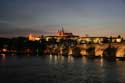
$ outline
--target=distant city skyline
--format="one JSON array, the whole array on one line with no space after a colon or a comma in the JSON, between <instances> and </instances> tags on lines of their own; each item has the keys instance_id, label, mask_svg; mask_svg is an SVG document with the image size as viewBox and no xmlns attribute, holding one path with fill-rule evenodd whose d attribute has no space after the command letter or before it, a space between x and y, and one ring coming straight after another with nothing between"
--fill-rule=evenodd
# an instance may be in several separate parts
<instances>
[{"instance_id":1,"label":"distant city skyline","mask_svg":"<svg viewBox=\"0 0 125 83\"><path fill-rule=\"evenodd\" d=\"M116 36L120 35L124 37L125 39L125 1L123 0L11 0L0 0L0 30L0 37L8 37L23 36L27 36L30 32L39 35L43 34L44 35L54 35L57 31L63 27L66 32L72 32L72 33L77 35L84 36L87 34L90 36Z\"/></svg>"}]
</instances>

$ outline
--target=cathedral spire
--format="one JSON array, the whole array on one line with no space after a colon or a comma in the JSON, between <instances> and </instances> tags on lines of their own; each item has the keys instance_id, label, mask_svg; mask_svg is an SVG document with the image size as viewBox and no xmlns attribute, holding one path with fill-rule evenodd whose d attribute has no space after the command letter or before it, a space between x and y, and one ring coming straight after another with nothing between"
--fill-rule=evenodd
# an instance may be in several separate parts
<instances>
[{"instance_id":1,"label":"cathedral spire","mask_svg":"<svg viewBox=\"0 0 125 83\"><path fill-rule=\"evenodd\" d=\"M64 32L64 29L62 24L60 24L60 28L61 27L63 28L59 31Z\"/></svg>"},{"instance_id":2,"label":"cathedral spire","mask_svg":"<svg viewBox=\"0 0 125 83\"><path fill-rule=\"evenodd\" d=\"M64 32L64 29L62 25L62 32Z\"/></svg>"}]
</instances>

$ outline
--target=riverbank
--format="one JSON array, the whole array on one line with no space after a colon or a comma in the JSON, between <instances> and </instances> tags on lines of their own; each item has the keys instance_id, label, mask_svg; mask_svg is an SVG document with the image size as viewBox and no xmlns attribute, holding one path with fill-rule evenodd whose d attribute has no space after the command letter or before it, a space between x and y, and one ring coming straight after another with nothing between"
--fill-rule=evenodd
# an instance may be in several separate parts
<instances>
[{"instance_id":1,"label":"riverbank","mask_svg":"<svg viewBox=\"0 0 125 83\"><path fill-rule=\"evenodd\" d=\"M28 55L26 54L31 55L42 55L40 56L45 55L56 55L61 56L59 55L65 56L69 56L78 57L85 56L89 58L101 58L116 59L114 58L124 59L125 57L125 43L109 43L107 44L86 44L71 46L62 46L64 45L59 46L55 45L51 46L51 45L46 47L45 49L30 49L30 48L19 51L8 51L4 50L4 52L0 52L1 56L3 54L9 55L13 54L14 55Z\"/></svg>"}]
</instances>

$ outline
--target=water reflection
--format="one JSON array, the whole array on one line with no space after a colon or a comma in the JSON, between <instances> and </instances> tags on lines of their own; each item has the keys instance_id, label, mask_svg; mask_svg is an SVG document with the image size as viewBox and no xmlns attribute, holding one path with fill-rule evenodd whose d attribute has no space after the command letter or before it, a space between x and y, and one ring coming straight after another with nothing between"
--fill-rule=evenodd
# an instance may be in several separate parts
<instances>
[{"instance_id":1,"label":"water reflection","mask_svg":"<svg viewBox=\"0 0 125 83\"><path fill-rule=\"evenodd\" d=\"M73 63L74 59L73 56L68 56L68 63Z\"/></svg>"},{"instance_id":2,"label":"water reflection","mask_svg":"<svg viewBox=\"0 0 125 83\"><path fill-rule=\"evenodd\" d=\"M65 57L63 56L61 56L61 63L62 65L65 61Z\"/></svg>"},{"instance_id":3,"label":"water reflection","mask_svg":"<svg viewBox=\"0 0 125 83\"><path fill-rule=\"evenodd\" d=\"M3 63L1 64L5 64L6 62L6 54L1 54L2 58L1 62Z\"/></svg>"},{"instance_id":4,"label":"water reflection","mask_svg":"<svg viewBox=\"0 0 125 83\"><path fill-rule=\"evenodd\" d=\"M55 63L53 64L61 64L59 63L63 64L64 63L64 59L65 57L61 55L49 55L49 63L51 64Z\"/></svg>"},{"instance_id":5,"label":"water reflection","mask_svg":"<svg viewBox=\"0 0 125 83\"><path fill-rule=\"evenodd\" d=\"M11 56L15 56L17 54L12 53Z\"/></svg>"},{"instance_id":6,"label":"water reflection","mask_svg":"<svg viewBox=\"0 0 125 83\"><path fill-rule=\"evenodd\" d=\"M51 65L52 61L52 55L50 53L49 58L49 62Z\"/></svg>"},{"instance_id":7,"label":"water reflection","mask_svg":"<svg viewBox=\"0 0 125 83\"><path fill-rule=\"evenodd\" d=\"M73 63L74 61L74 60L73 56L69 56L65 57L67 56L57 55L49 55L49 63L51 64L55 63L53 64L60 64L69 63Z\"/></svg>"},{"instance_id":8,"label":"water reflection","mask_svg":"<svg viewBox=\"0 0 125 83\"><path fill-rule=\"evenodd\" d=\"M82 63L86 64L87 62L87 58L84 56L82 56Z\"/></svg>"},{"instance_id":9,"label":"water reflection","mask_svg":"<svg viewBox=\"0 0 125 83\"><path fill-rule=\"evenodd\" d=\"M120 81L124 80L125 76L124 72L125 72L124 68L125 70L125 62L121 61L116 60L118 61L116 61L117 67L117 71L119 75ZM124 65L123 66L123 64L124 64Z\"/></svg>"},{"instance_id":10,"label":"water reflection","mask_svg":"<svg viewBox=\"0 0 125 83\"><path fill-rule=\"evenodd\" d=\"M103 67L104 63L104 59L102 57L100 60L100 66Z\"/></svg>"},{"instance_id":11,"label":"water reflection","mask_svg":"<svg viewBox=\"0 0 125 83\"><path fill-rule=\"evenodd\" d=\"M30 56L29 52L28 54L25 55Z\"/></svg>"},{"instance_id":12,"label":"water reflection","mask_svg":"<svg viewBox=\"0 0 125 83\"><path fill-rule=\"evenodd\" d=\"M58 55L57 57L55 54L54 59L55 64L59 63L58 62Z\"/></svg>"},{"instance_id":13,"label":"water reflection","mask_svg":"<svg viewBox=\"0 0 125 83\"><path fill-rule=\"evenodd\" d=\"M94 59L94 61L98 66L99 64L101 68L102 67L104 66L104 59L102 58L97 58L99 59Z\"/></svg>"},{"instance_id":14,"label":"water reflection","mask_svg":"<svg viewBox=\"0 0 125 83\"><path fill-rule=\"evenodd\" d=\"M0 64L0 78L2 78L4 79L0 79L0 82L6 83L9 83L4 81L7 81L5 80L12 82L12 83L15 82L23 83L27 81L25 80L29 80L26 82L30 82L32 81L36 83L42 82L49 83L89 83L98 83L96 82L103 83L125 83L125 62L123 61L114 61L114 62L99 58L93 59L89 59L85 57L78 58L74 58L71 56L65 56L57 55L59 56L54 55L42 56L31 56L27 58L27 56L20 57L14 56L7 56L4 54L2 54L0 58L8 64ZM13 77L9 79L8 76L12 76ZM12 80L16 79L19 81L14 81ZM46 63L50 63L51 64L46 64ZM69 64L70 63L72 64ZM22 82L19 82L20 81ZM2 80L2 82L1 81Z\"/></svg>"}]
</instances>

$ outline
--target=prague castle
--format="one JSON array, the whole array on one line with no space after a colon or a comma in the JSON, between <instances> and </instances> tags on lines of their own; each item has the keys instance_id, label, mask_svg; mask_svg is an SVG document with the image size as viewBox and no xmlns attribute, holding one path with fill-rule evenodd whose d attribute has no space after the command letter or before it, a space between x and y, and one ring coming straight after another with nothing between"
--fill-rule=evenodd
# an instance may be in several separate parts
<instances>
[{"instance_id":1,"label":"prague castle","mask_svg":"<svg viewBox=\"0 0 125 83\"><path fill-rule=\"evenodd\" d=\"M58 33L57 31L56 36L67 37L65 36L70 36L70 37L74 35L72 33L68 33L64 32L64 30L62 26L62 30L58 30Z\"/></svg>"}]
</instances>

